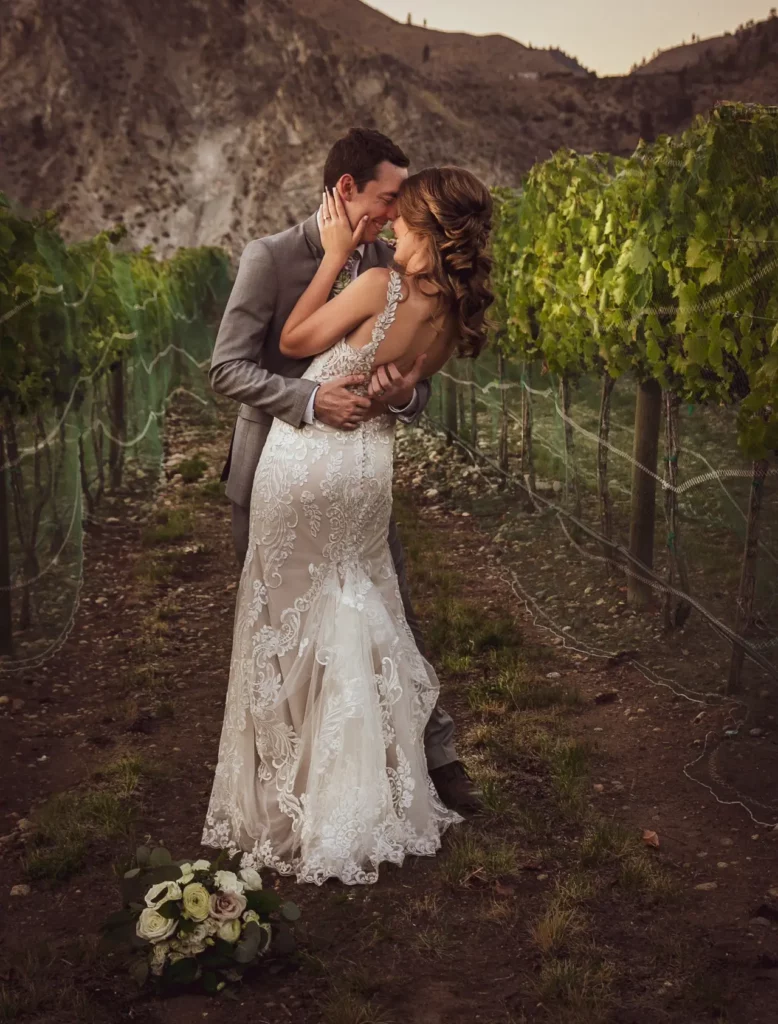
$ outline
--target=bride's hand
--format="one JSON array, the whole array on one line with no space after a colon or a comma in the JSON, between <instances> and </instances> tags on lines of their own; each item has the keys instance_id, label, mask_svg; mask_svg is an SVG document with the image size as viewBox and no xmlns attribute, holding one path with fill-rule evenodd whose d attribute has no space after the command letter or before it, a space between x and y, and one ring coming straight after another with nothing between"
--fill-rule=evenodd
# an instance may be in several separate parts
<instances>
[{"instance_id":1,"label":"bride's hand","mask_svg":"<svg viewBox=\"0 0 778 1024\"><path fill-rule=\"evenodd\" d=\"M324 191L321 209L321 242L325 253L335 255L344 263L360 243L368 220L367 214L360 220L355 229L351 227L342 199L336 189L332 192Z\"/></svg>"}]
</instances>

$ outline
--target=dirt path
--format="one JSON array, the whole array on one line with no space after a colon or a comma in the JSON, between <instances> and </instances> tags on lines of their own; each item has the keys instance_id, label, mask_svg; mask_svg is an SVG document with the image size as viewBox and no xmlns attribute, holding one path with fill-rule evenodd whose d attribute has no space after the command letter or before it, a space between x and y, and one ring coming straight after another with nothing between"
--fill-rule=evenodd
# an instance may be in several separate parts
<instances>
[{"instance_id":1,"label":"dirt path","mask_svg":"<svg viewBox=\"0 0 778 1024\"><path fill-rule=\"evenodd\" d=\"M182 467L192 483L175 476L153 498L131 490L113 499L89 533L82 604L64 649L41 670L4 681L0 736L6 764L0 891L3 909L0 1019L48 1022L192 1022L344 1024L409 1021L419 1024L508 1024L526 1021L629 1024L646 1021L766 1024L776 1019L778 931L765 895L778 886L777 835L752 825L741 808L721 806L683 771L711 732L720 732L732 712L728 705L701 707L650 683L631 666L589 657L533 623L511 585L510 559L456 499L425 498L431 483L418 481L418 437L402 444L398 470L398 503L414 589L465 759L486 787L489 814L449 834L440 857L384 870L378 886L348 889L334 883L302 890L282 881L303 909L300 961L280 976L258 975L235 1003L185 996L160 1005L137 995L130 981L96 953L95 930L118 900L111 872L141 840L166 844L175 856L196 855L221 728L237 574L229 536L228 509L216 480L232 425L232 409L179 408L169 416L167 448L171 477L179 454L191 460ZM641 840L645 829L659 834L658 851ZM9 895L19 884L31 887L26 895Z\"/></svg>"}]
</instances>

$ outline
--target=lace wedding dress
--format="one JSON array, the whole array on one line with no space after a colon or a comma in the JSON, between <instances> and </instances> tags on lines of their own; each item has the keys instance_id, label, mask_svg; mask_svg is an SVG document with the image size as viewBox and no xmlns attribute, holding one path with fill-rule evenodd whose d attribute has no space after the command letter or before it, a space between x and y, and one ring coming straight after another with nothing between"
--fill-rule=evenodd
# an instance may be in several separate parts
<instances>
[{"instance_id":1,"label":"lace wedding dress","mask_svg":"<svg viewBox=\"0 0 778 1024\"><path fill-rule=\"evenodd\" d=\"M203 845L244 852L241 866L264 866L318 885L331 876L350 884L376 882L379 862L402 863L406 854L433 855L440 847L442 831L462 817L442 805L428 775L424 751L424 730L440 689L433 668L422 658L407 625L387 538L392 500L394 416L380 416L351 431L336 430L319 423L298 430L276 418L257 467L251 501L249 546L238 590L230 674L217 768L202 836ZM370 372L377 347L394 319L401 296L401 277L391 272L385 309L375 322L370 343L358 351L343 340L314 359L304 377L322 382L344 375Z\"/></svg>"}]
</instances>

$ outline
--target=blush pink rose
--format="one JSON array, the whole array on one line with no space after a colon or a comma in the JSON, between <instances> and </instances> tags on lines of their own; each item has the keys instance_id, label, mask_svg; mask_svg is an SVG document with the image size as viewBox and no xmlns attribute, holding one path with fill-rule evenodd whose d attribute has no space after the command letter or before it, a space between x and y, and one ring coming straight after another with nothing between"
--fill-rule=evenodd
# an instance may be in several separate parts
<instances>
[{"instance_id":1,"label":"blush pink rose","mask_svg":"<svg viewBox=\"0 0 778 1024\"><path fill-rule=\"evenodd\" d=\"M210 895L210 916L217 921L226 921L238 919L245 909L247 904L246 896L232 892L218 892Z\"/></svg>"}]
</instances>

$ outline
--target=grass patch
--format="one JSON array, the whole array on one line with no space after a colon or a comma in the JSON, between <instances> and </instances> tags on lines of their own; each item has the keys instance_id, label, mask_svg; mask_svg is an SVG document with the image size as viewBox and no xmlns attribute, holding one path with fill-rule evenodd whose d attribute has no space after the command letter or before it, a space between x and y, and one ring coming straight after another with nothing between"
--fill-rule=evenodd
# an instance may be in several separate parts
<instances>
[{"instance_id":1,"label":"grass patch","mask_svg":"<svg viewBox=\"0 0 778 1024\"><path fill-rule=\"evenodd\" d=\"M193 521L190 512L178 509L159 512L156 523L145 528L142 534L142 543L146 546L153 546L173 543L177 541L190 538L193 534Z\"/></svg>"},{"instance_id":2,"label":"grass patch","mask_svg":"<svg viewBox=\"0 0 778 1024\"><path fill-rule=\"evenodd\" d=\"M588 746L576 740L560 740L551 749L549 760L552 782L559 805L564 812L574 817L580 816L588 805L587 799L590 752Z\"/></svg>"},{"instance_id":3,"label":"grass patch","mask_svg":"<svg viewBox=\"0 0 778 1024\"><path fill-rule=\"evenodd\" d=\"M605 819L594 819L586 828L579 852L580 861L584 866L593 867L637 852L639 848L635 836L619 823Z\"/></svg>"},{"instance_id":4,"label":"grass patch","mask_svg":"<svg viewBox=\"0 0 778 1024\"><path fill-rule=\"evenodd\" d=\"M474 660L471 655L449 654L445 654L441 661L441 667L444 673L455 676L464 675L471 671L474 666Z\"/></svg>"},{"instance_id":5,"label":"grass patch","mask_svg":"<svg viewBox=\"0 0 778 1024\"><path fill-rule=\"evenodd\" d=\"M29 851L22 862L26 877L31 880L63 881L84 867L92 847L132 834L135 810L131 799L148 769L140 758L124 755L102 767L96 775L101 780L98 787L68 791L54 795L34 815Z\"/></svg>"},{"instance_id":6,"label":"grass patch","mask_svg":"<svg viewBox=\"0 0 778 1024\"><path fill-rule=\"evenodd\" d=\"M545 1002L557 1003L565 1013L564 1017L551 1017L556 1021L562 1020L571 1024L595 1024L603 1019L608 1010L615 973L613 965L603 959L584 957L562 959L547 959L542 965L538 982L538 993Z\"/></svg>"},{"instance_id":7,"label":"grass patch","mask_svg":"<svg viewBox=\"0 0 778 1024\"><path fill-rule=\"evenodd\" d=\"M558 956L561 952L569 947L571 941L581 930L583 925L580 913L577 909L552 904L530 929L533 941L540 951L547 956Z\"/></svg>"},{"instance_id":8,"label":"grass patch","mask_svg":"<svg viewBox=\"0 0 778 1024\"><path fill-rule=\"evenodd\" d=\"M211 480L201 484L198 494L209 501L216 499L220 499L224 497L225 485L221 480Z\"/></svg>"},{"instance_id":9,"label":"grass patch","mask_svg":"<svg viewBox=\"0 0 778 1024\"><path fill-rule=\"evenodd\" d=\"M634 892L648 893L660 898L673 896L677 890L674 880L648 853L639 852L625 857L619 865L619 873L617 881L621 888Z\"/></svg>"},{"instance_id":10,"label":"grass patch","mask_svg":"<svg viewBox=\"0 0 778 1024\"><path fill-rule=\"evenodd\" d=\"M322 1019L323 1024L394 1024L393 1019L387 1016L385 1012L373 1006L371 1002L353 992L335 990L328 999L323 1008Z\"/></svg>"},{"instance_id":11,"label":"grass patch","mask_svg":"<svg viewBox=\"0 0 778 1024\"><path fill-rule=\"evenodd\" d=\"M481 882L494 880L502 876L515 874L518 869L517 851L514 845L492 837L480 837L471 832L456 834L439 868L442 879L448 884L455 887L467 885L475 877Z\"/></svg>"},{"instance_id":12,"label":"grass patch","mask_svg":"<svg viewBox=\"0 0 778 1024\"><path fill-rule=\"evenodd\" d=\"M65 1015L66 1019L88 1024L106 1021L104 1009L91 998L80 975L71 973L74 966L80 971L88 970L91 976L104 974L108 968L105 959L98 954L98 938L94 936L72 936L67 946L68 970L63 970L64 959L46 943L38 943L17 949L0 964L0 977L9 983L0 984L0 1021L33 1020L54 1019L49 1015Z\"/></svg>"},{"instance_id":13,"label":"grass patch","mask_svg":"<svg viewBox=\"0 0 778 1024\"><path fill-rule=\"evenodd\" d=\"M200 480L203 475L208 468L208 464L199 452L192 457L184 460L177 465L174 471L181 475L185 483L194 483Z\"/></svg>"},{"instance_id":14,"label":"grass patch","mask_svg":"<svg viewBox=\"0 0 778 1024\"><path fill-rule=\"evenodd\" d=\"M139 581L148 585L153 586L163 583L170 579L173 573L173 566L169 561L162 558L154 557L149 558L143 558L135 567L134 574Z\"/></svg>"}]
</instances>

